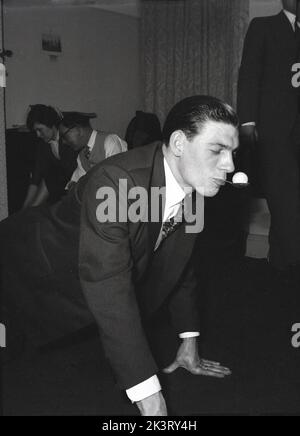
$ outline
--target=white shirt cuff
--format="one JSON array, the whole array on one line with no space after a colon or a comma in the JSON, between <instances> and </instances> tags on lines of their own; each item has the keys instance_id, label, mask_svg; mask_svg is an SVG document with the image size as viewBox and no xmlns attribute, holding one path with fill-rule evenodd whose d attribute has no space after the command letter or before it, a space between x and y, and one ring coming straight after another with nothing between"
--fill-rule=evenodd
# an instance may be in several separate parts
<instances>
[{"instance_id":1,"label":"white shirt cuff","mask_svg":"<svg viewBox=\"0 0 300 436\"><path fill-rule=\"evenodd\" d=\"M157 376L155 375L148 379L126 390L126 393L129 398L132 402L137 402L142 400L160 391L161 390L161 386Z\"/></svg>"},{"instance_id":2,"label":"white shirt cuff","mask_svg":"<svg viewBox=\"0 0 300 436\"><path fill-rule=\"evenodd\" d=\"M251 126L256 126L256 123L254 122L246 122L248 123L243 123L242 126L253 125Z\"/></svg>"},{"instance_id":3,"label":"white shirt cuff","mask_svg":"<svg viewBox=\"0 0 300 436\"><path fill-rule=\"evenodd\" d=\"M200 336L200 332L186 332L179 334L179 337L182 339L195 337L199 337Z\"/></svg>"}]
</instances>

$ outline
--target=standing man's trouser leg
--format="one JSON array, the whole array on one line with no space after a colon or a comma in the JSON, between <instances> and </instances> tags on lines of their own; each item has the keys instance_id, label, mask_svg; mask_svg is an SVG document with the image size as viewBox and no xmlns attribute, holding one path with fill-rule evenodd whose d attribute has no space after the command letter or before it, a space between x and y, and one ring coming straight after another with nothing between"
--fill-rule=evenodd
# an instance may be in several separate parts
<instances>
[{"instance_id":1,"label":"standing man's trouser leg","mask_svg":"<svg viewBox=\"0 0 300 436\"><path fill-rule=\"evenodd\" d=\"M260 145L260 157L262 172L262 181L271 216L271 225L269 238L270 244L270 262L275 268L284 269L290 265L296 264L300 264L300 183L299 160L300 138L300 117L295 127L287 141L279 143L272 142L271 140L264 140Z\"/></svg>"}]
</instances>

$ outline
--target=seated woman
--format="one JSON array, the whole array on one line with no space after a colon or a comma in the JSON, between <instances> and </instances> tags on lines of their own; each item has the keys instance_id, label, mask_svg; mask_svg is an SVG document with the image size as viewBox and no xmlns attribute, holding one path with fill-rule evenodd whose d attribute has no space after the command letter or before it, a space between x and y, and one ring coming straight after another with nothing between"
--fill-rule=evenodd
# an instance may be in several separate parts
<instances>
[{"instance_id":1,"label":"seated woman","mask_svg":"<svg viewBox=\"0 0 300 436\"><path fill-rule=\"evenodd\" d=\"M77 152L64 144L60 140L58 127L62 119L62 114L53 107L40 104L31 106L27 118L27 126L31 131L35 132L40 140L37 150L36 162L31 181L23 207L37 206L47 201L51 204L56 202L65 194L65 187L76 167Z\"/></svg>"}]
</instances>

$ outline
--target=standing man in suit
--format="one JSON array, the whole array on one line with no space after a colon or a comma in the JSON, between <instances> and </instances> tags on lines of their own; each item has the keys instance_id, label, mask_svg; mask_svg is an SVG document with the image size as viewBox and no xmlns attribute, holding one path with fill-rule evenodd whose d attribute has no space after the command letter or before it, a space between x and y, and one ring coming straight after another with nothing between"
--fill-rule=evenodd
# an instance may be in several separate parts
<instances>
[{"instance_id":1,"label":"standing man in suit","mask_svg":"<svg viewBox=\"0 0 300 436\"><path fill-rule=\"evenodd\" d=\"M250 24L245 40L242 61L240 69L238 87L238 112L241 124L241 139L247 145L253 148L257 140L258 144L255 148L260 166L262 187L267 200L271 215L271 227L269 237L270 246L269 261L274 268L298 286L300 278L300 178L299 174L300 152L300 104L299 91L291 84L294 73L292 69L293 65L300 60L299 56L300 52L299 23L297 16L298 0L282 0L283 9L277 16L254 18Z\"/></svg>"},{"instance_id":2,"label":"standing man in suit","mask_svg":"<svg viewBox=\"0 0 300 436\"><path fill-rule=\"evenodd\" d=\"M238 118L231 107L215 98L204 96L195 96L184 99L173 107L166 120L163 130L163 143L159 142L116 155L98 164L76 183L65 198L28 225L27 236L22 235L22 241L27 241L22 253L20 245L18 253L11 241L18 225L9 219L0 224L1 249L0 263L7 275L22 285L33 283L26 289L20 289L20 296L27 305L31 298L35 313L42 320L51 316L46 300L55 297L55 322L50 322L49 334L53 334L59 323L65 330L77 323L80 327L94 320L98 326L105 353L111 364L120 388L125 390L131 401L136 403L142 415L167 415L167 409L157 374L157 358L151 337L157 313L167 308L174 329L168 343L174 339L178 347L165 367L165 373L171 373L181 366L193 374L223 378L230 374L230 370L215 362L201 359L198 353L199 321L196 296L197 286L191 257L197 234L203 227L203 203L196 200L205 196L214 197L225 183L227 174L234 171L232 156L238 145ZM53 293L52 277L66 281L59 291ZM58 292L62 293L63 317L56 316L60 309ZM151 195L162 191L162 203ZM179 219L181 207L184 200L184 219ZM68 299L77 310L66 309ZM75 282L79 271L81 289ZM27 227L22 218L22 231ZM28 274L35 275L29 281ZM13 286L9 286L10 296Z\"/></svg>"},{"instance_id":3,"label":"standing man in suit","mask_svg":"<svg viewBox=\"0 0 300 436\"><path fill-rule=\"evenodd\" d=\"M92 113L72 112L64 112L62 120L59 127L60 136L64 144L65 144L78 153L77 163L77 167L71 177L70 182L76 182L91 169L94 165L107 158L121 152L127 151L127 143L115 134L94 130L91 126L90 119L96 117L96 115Z\"/></svg>"}]
</instances>

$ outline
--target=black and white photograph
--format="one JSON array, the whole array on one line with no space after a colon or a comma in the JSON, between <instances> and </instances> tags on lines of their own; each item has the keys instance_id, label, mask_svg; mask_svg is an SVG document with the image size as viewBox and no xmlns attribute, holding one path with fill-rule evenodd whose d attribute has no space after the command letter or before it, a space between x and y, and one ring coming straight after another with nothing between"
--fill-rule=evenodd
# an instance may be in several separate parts
<instances>
[{"instance_id":1,"label":"black and white photograph","mask_svg":"<svg viewBox=\"0 0 300 436\"><path fill-rule=\"evenodd\" d=\"M199 431L201 416L300 416L300 0L0 0L0 355L1 361L0 416L42 416L97 417L97 431Z\"/></svg>"}]
</instances>

